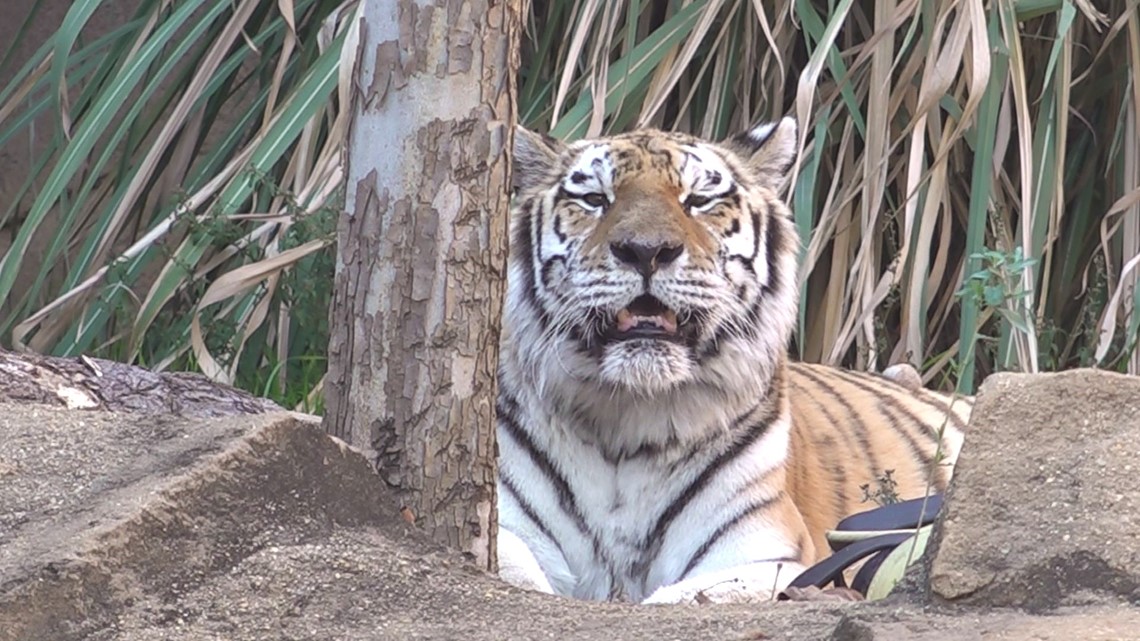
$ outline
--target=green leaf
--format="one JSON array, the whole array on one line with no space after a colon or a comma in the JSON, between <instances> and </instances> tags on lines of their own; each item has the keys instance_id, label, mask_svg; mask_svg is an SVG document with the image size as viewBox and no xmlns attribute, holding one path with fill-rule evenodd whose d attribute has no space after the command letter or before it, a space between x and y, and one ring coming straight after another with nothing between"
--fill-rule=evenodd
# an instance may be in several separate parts
<instances>
[{"instance_id":1,"label":"green leaf","mask_svg":"<svg viewBox=\"0 0 1140 641\"><path fill-rule=\"evenodd\" d=\"M189 15L201 5L202 0L186 0L178 5L168 20L156 31L155 36L140 48L133 64L121 70L95 105L53 169L10 247L0 262L0 300L8 300L28 249L33 233L40 228L50 209L62 195L70 179L81 171L89 154L101 136L114 127L117 112L125 104L130 104L129 96L141 80L147 67L157 56ZM10 320L4 324L6 328L12 324Z\"/></svg>"},{"instance_id":2,"label":"green leaf","mask_svg":"<svg viewBox=\"0 0 1140 641\"><path fill-rule=\"evenodd\" d=\"M999 285L987 285L984 289L984 301L987 306L994 307L1000 306L1005 301L1005 292L1003 286Z\"/></svg>"},{"instance_id":3,"label":"green leaf","mask_svg":"<svg viewBox=\"0 0 1140 641\"><path fill-rule=\"evenodd\" d=\"M343 31L316 61L286 101L284 109L274 118L268 130L255 146L246 169L224 188L218 198L214 216L227 217L235 213L252 193L260 175L268 171L283 157L284 153L295 141L308 121L321 112L327 99L337 87L340 51L347 33ZM197 265L213 240L207 236L188 238L176 251L174 259L158 278L140 311L133 330L132 353L136 353L143 333L152 324L162 308L184 284L189 272L184 266Z\"/></svg>"},{"instance_id":4,"label":"green leaf","mask_svg":"<svg viewBox=\"0 0 1140 641\"><path fill-rule=\"evenodd\" d=\"M874 601L886 598L903 577L908 568L921 558L925 552L933 526L929 524L919 529L916 534L898 545L890 552L877 569L867 589L866 600Z\"/></svg>"},{"instance_id":5,"label":"green leaf","mask_svg":"<svg viewBox=\"0 0 1140 641\"><path fill-rule=\"evenodd\" d=\"M970 257L966 265L966 273L976 273L981 265L977 256L983 247L993 184L993 157L998 117L1002 107L1002 98L1008 75L1008 57L999 30L996 6L991 8L988 30L992 64L988 84L977 112L974 139L978 141L971 174L965 254ZM973 393L975 386L974 375L977 356L975 348L977 341L979 308L978 301L963 298L961 308L959 347L961 366L957 390L963 393Z\"/></svg>"}]
</instances>

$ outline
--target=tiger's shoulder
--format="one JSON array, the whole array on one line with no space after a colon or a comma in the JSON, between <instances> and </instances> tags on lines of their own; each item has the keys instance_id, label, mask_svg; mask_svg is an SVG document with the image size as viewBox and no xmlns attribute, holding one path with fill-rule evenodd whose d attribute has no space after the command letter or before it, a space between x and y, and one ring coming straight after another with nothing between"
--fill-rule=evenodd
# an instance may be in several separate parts
<instances>
[{"instance_id":1,"label":"tiger's shoulder","mask_svg":"<svg viewBox=\"0 0 1140 641\"><path fill-rule=\"evenodd\" d=\"M860 371L827 365L790 361L787 366L789 384L841 404L840 395L861 405L887 402L918 413L922 423L927 419L946 421L962 430L968 421L975 401L975 396L934 390L926 387L918 370L908 363L895 364L887 367L880 373Z\"/></svg>"}]
</instances>

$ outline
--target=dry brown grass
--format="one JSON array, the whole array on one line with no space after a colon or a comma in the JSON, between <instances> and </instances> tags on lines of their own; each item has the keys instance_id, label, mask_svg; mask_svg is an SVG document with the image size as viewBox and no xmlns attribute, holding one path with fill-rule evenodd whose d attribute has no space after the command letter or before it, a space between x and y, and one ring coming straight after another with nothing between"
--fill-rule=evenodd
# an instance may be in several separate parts
<instances>
[{"instance_id":1,"label":"dry brown grass","mask_svg":"<svg viewBox=\"0 0 1140 641\"><path fill-rule=\"evenodd\" d=\"M909 360L934 384L972 387L982 375L1000 369L1034 371L1092 364L1134 372L1140 371L1136 340L1140 299L1134 286L1140 245L1140 165L1137 155L1136 110L1140 103L1140 33L1135 3L928 1L753 2L724 0L661 3L581 1L534 4L531 20L533 43L521 90L526 122L570 138L647 125L721 137L761 120L791 114L802 124L802 154L790 196L804 247L802 311L796 347L803 359L872 368Z\"/></svg>"}]
</instances>

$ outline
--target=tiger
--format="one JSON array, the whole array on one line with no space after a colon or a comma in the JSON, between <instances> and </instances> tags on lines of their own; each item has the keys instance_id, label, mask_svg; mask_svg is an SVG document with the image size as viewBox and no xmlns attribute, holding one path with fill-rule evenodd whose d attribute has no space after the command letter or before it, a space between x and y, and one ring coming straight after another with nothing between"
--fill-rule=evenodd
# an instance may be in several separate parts
<instances>
[{"instance_id":1,"label":"tiger","mask_svg":"<svg viewBox=\"0 0 1140 641\"><path fill-rule=\"evenodd\" d=\"M578 599L656 604L771 600L805 569L828 554L826 532L845 516L868 509L868 488L888 476L901 500L947 489L973 400L925 390L903 366L887 376L794 361L789 347L798 315L797 269L800 244L790 209L780 196L797 157L797 122L788 116L716 142L688 134L648 128L567 143L518 125L514 134L506 289L500 340L497 403L498 576L517 586Z\"/></svg>"}]
</instances>

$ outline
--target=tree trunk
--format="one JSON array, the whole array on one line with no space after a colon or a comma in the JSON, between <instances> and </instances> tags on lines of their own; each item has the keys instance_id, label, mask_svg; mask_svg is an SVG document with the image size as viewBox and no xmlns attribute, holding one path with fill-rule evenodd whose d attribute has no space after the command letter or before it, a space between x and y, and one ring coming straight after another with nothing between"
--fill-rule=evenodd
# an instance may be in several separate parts
<instances>
[{"instance_id":1,"label":"tree trunk","mask_svg":"<svg viewBox=\"0 0 1140 641\"><path fill-rule=\"evenodd\" d=\"M332 306L325 430L375 454L381 478L397 491L408 515L436 539L471 554L478 565L496 571L495 444L494 416L500 318L505 278L510 155L515 114L515 76L518 65L518 36L523 0L365 0L348 164L349 214L342 217L338 232L338 258Z\"/></svg>"}]
</instances>

